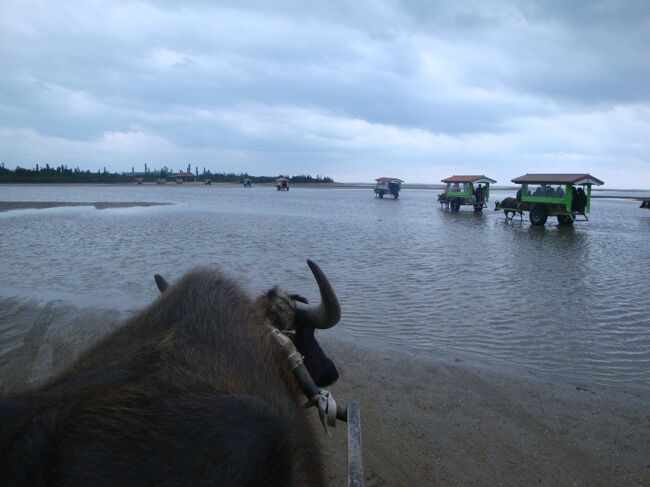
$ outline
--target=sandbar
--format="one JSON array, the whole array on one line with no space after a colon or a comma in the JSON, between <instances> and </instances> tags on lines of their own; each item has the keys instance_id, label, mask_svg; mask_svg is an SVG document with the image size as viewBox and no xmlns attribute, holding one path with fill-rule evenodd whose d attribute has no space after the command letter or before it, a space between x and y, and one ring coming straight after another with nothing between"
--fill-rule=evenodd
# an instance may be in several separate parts
<instances>
[{"instance_id":1,"label":"sandbar","mask_svg":"<svg viewBox=\"0 0 650 487\"><path fill-rule=\"evenodd\" d=\"M54 202L32 201L19 201L15 202L4 201L0 201L0 212L29 209L45 209L61 207L77 207L92 206L99 210L106 209L122 208L141 207L159 206L164 205L170 205L173 203L155 202Z\"/></svg>"}]
</instances>

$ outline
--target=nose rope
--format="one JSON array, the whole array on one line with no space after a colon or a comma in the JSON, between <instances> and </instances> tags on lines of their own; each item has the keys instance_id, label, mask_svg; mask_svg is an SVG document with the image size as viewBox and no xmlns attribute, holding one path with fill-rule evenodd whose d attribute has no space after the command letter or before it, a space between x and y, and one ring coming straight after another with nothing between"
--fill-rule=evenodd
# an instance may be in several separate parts
<instances>
[{"instance_id":1,"label":"nose rope","mask_svg":"<svg viewBox=\"0 0 650 487\"><path fill-rule=\"evenodd\" d=\"M303 407L308 408L316 405L319 414L319 418L322 425L327 436L331 438L328 427L336 427L336 419L346 420L347 416L347 411L343 408L338 408L335 399L329 390L318 388L311 377L304 364L303 358L296 348L294 344L286 334L272 326L266 325L271 331L275 340L287 353L287 360L289 369L296 379L301 389L308 399Z\"/></svg>"}]
</instances>

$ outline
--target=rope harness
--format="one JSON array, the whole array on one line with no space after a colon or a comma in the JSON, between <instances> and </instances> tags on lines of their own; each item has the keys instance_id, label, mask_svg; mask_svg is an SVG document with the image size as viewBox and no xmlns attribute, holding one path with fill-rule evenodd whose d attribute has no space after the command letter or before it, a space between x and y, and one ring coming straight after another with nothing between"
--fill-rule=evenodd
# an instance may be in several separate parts
<instances>
[{"instance_id":1,"label":"rope harness","mask_svg":"<svg viewBox=\"0 0 650 487\"><path fill-rule=\"evenodd\" d=\"M317 406L320 421L328 438L332 438L327 427L335 427L337 419L348 423L348 487L363 487L364 483L360 417L359 406L356 401L352 401L348 408L338 406L330 391L318 388L311 377L305 366L301 355L296 348L292 340L283 332L272 326L266 325L271 331L275 340L287 354L287 361L289 368L301 389L308 399L303 407L307 408Z\"/></svg>"},{"instance_id":2,"label":"rope harness","mask_svg":"<svg viewBox=\"0 0 650 487\"><path fill-rule=\"evenodd\" d=\"M308 408L316 405L319 415L320 421L327 436L331 438L330 434L327 427L336 427L336 423L337 417L342 420L347 420L347 413L343 408L339 411L337 404L333 396L329 390L318 388L309 374L303 362L303 358L296 348L291 339L283 332L274 327L267 325L270 328L275 340L287 353L287 360L289 369L297 380L300 387L309 400L302 406Z\"/></svg>"}]
</instances>

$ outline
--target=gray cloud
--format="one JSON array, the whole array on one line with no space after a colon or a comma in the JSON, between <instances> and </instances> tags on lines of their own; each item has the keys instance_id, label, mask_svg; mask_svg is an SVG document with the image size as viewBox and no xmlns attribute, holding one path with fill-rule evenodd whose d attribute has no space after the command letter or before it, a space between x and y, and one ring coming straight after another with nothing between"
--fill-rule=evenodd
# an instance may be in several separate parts
<instances>
[{"instance_id":1,"label":"gray cloud","mask_svg":"<svg viewBox=\"0 0 650 487\"><path fill-rule=\"evenodd\" d=\"M261 172L306 172L328 174L340 180L370 180L378 173L398 173L418 182L436 182L448 172L476 171L496 174L507 180L520 173L548 168L608 172L615 185L650 184L650 179L630 181L631 173L647 169L650 58L643 47L650 44L650 17L642 2L396 2L324 2L315 6L297 2L185 2L180 8L176 2L9 2L0 12L0 159L9 165L57 159L84 166L107 164L125 170L135 163L186 165L192 159L215 169Z\"/></svg>"}]
</instances>

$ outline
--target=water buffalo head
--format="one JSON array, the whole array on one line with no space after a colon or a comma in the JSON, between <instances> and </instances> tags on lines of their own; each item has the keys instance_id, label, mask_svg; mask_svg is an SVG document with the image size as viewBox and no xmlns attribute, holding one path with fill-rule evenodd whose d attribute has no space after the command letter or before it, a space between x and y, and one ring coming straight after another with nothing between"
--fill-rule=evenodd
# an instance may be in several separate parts
<instances>
[{"instance_id":1,"label":"water buffalo head","mask_svg":"<svg viewBox=\"0 0 650 487\"><path fill-rule=\"evenodd\" d=\"M315 262L306 260L315 278L319 288L321 299L319 305L309 305L308 300L297 294L290 294L276 286L259 296L255 301L254 305L258 313L271 325L282 331L293 332L289 335L302 356L306 367L315 383L320 387L327 387L336 381L339 375L335 365L325 354L315 337L315 330L332 328L340 320L341 314L340 306L335 293L325 274ZM156 283L161 293L170 285L159 275L155 275Z\"/></svg>"}]
</instances>

